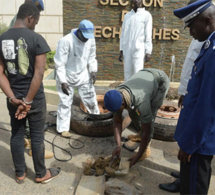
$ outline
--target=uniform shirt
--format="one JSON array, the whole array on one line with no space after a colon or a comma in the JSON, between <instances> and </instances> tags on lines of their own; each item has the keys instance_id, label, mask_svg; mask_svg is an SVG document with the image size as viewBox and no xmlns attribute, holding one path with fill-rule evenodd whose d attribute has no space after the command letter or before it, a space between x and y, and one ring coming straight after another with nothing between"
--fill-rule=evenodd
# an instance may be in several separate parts
<instances>
[{"instance_id":1,"label":"uniform shirt","mask_svg":"<svg viewBox=\"0 0 215 195\"><path fill-rule=\"evenodd\" d=\"M214 100L215 94L215 35L214 32L204 44L199 55L195 61L195 64L192 71L191 78L188 84L187 93L184 98L183 105L178 122L175 133L174 138L177 140L178 144L183 151L189 154L197 153L204 155L215 155L215 102Z\"/></svg>"},{"instance_id":2,"label":"uniform shirt","mask_svg":"<svg viewBox=\"0 0 215 195\"><path fill-rule=\"evenodd\" d=\"M202 46L204 42L200 42L194 39L192 40L187 53L182 69L180 81L180 85L178 89L178 94L181 95L185 95L187 92L187 85L190 78L190 76L194 63L194 62L199 54Z\"/></svg>"},{"instance_id":3,"label":"uniform shirt","mask_svg":"<svg viewBox=\"0 0 215 195\"><path fill-rule=\"evenodd\" d=\"M11 28L0 36L0 56L3 61L11 88L14 94L17 98L21 98L26 96L28 92L32 79L34 75L34 71L35 57L38 55L44 54L50 51L50 49L47 43L43 37L37 33L33 31L26 28ZM40 87L34 99L40 99L45 97L44 94L43 83Z\"/></svg>"},{"instance_id":4,"label":"uniform shirt","mask_svg":"<svg viewBox=\"0 0 215 195\"><path fill-rule=\"evenodd\" d=\"M117 87L117 89L125 89L129 92L131 99L131 106L129 110L129 114L133 121L134 120L138 120L145 124L150 123L152 122L155 117L157 110L162 104L164 98L169 86L169 80L165 73L161 70L154 69L148 68L150 69L144 69L140 71L131 77L128 81Z\"/></svg>"},{"instance_id":5,"label":"uniform shirt","mask_svg":"<svg viewBox=\"0 0 215 195\"><path fill-rule=\"evenodd\" d=\"M73 33L78 29L73 29L70 33L62 38L58 43L58 44L54 58L55 65L56 71L56 79L60 84L64 83L68 83L74 86L78 86L85 83L89 82L90 78L90 72L97 72L96 48L95 39L88 39L87 42L83 42L78 39L78 37Z\"/></svg>"}]
</instances>

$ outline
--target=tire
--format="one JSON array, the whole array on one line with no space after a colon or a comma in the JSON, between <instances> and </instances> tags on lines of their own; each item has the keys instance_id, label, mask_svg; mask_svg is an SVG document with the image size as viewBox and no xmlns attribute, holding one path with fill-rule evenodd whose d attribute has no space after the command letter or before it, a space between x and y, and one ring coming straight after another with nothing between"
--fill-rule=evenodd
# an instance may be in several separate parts
<instances>
[{"instance_id":1,"label":"tire","mask_svg":"<svg viewBox=\"0 0 215 195\"><path fill-rule=\"evenodd\" d=\"M175 141L174 136L174 134L176 127L178 119L170 119L160 118L156 117L154 125L154 130L153 139L155 139L165 141Z\"/></svg>"},{"instance_id":2,"label":"tire","mask_svg":"<svg viewBox=\"0 0 215 195\"><path fill-rule=\"evenodd\" d=\"M100 120L89 120L88 115L84 114L80 109L81 108L75 105L74 105L72 109L72 113L71 124L70 128L75 132L78 134L93 137L103 137L112 136L114 135L113 126L113 119L112 117L108 119ZM128 113L124 113L123 120L123 129L124 129L130 125L131 121L130 117L129 117Z\"/></svg>"},{"instance_id":3,"label":"tire","mask_svg":"<svg viewBox=\"0 0 215 195\"><path fill-rule=\"evenodd\" d=\"M174 136L174 135L178 120L178 116L174 117L175 118L166 118L158 116L158 113L157 115L154 124L154 130L153 139L155 139L165 141L175 141ZM179 115L180 111L180 109L178 109L178 107L177 103L170 101L165 100L163 104L164 105L168 105L173 106L177 108L178 115Z\"/></svg>"},{"instance_id":4,"label":"tire","mask_svg":"<svg viewBox=\"0 0 215 195\"><path fill-rule=\"evenodd\" d=\"M88 113L88 112L84 104L83 103L82 101L80 104L80 108L83 113L89 116L88 117L88 118L94 120L104 120L110 118L114 117L113 116L113 112L108 111L107 109L103 109L104 107L104 95L96 95L96 97L98 105L98 109L100 110L100 114L92 114Z\"/></svg>"}]
</instances>

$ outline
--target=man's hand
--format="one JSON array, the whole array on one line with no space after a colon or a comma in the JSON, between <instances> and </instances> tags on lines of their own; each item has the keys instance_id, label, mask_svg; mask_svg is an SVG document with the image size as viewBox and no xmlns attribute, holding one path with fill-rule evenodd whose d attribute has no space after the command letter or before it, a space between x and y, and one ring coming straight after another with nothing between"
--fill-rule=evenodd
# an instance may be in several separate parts
<instances>
[{"instance_id":1,"label":"man's hand","mask_svg":"<svg viewBox=\"0 0 215 195\"><path fill-rule=\"evenodd\" d=\"M11 102L14 106L18 107L20 105L26 106L26 104L21 100L16 98L12 98Z\"/></svg>"},{"instance_id":2,"label":"man's hand","mask_svg":"<svg viewBox=\"0 0 215 195\"><path fill-rule=\"evenodd\" d=\"M123 51L120 51L119 60L121 63L123 60Z\"/></svg>"},{"instance_id":3,"label":"man's hand","mask_svg":"<svg viewBox=\"0 0 215 195\"><path fill-rule=\"evenodd\" d=\"M62 83L61 86L63 93L69 96L69 92L68 91L69 87L67 83Z\"/></svg>"},{"instance_id":4,"label":"man's hand","mask_svg":"<svg viewBox=\"0 0 215 195\"><path fill-rule=\"evenodd\" d=\"M94 72L89 73L91 74L91 78L92 84L95 84L96 80L96 73Z\"/></svg>"},{"instance_id":5,"label":"man's hand","mask_svg":"<svg viewBox=\"0 0 215 195\"><path fill-rule=\"evenodd\" d=\"M149 62L151 58L151 55L150 54L146 54L145 57L145 62Z\"/></svg>"},{"instance_id":6,"label":"man's hand","mask_svg":"<svg viewBox=\"0 0 215 195\"><path fill-rule=\"evenodd\" d=\"M27 116L27 112L30 111L31 107L31 105L24 105L26 106L22 105L19 105L15 114L15 119L16 117L19 121L20 120L26 117Z\"/></svg>"},{"instance_id":7,"label":"man's hand","mask_svg":"<svg viewBox=\"0 0 215 195\"><path fill-rule=\"evenodd\" d=\"M121 147L120 146L116 146L113 152L112 153L112 157L113 159L115 155L116 156L119 157L121 152Z\"/></svg>"},{"instance_id":8,"label":"man's hand","mask_svg":"<svg viewBox=\"0 0 215 195\"><path fill-rule=\"evenodd\" d=\"M190 161L191 155L186 153L182 150L180 149L178 153L178 158L180 161L181 162L187 164L185 163L190 163Z\"/></svg>"},{"instance_id":9,"label":"man's hand","mask_svg":"<svg viewBox=\"0 0 215 195\"><path fill-rule=\"evenodd\" d=\"M138 153L136 154L130 158L129 157L130 164L130 168L138 162L138 161L141 157L141 155L139 155Z\"/></svg>"},{"instance_id":10,"label":"man's hand","mask_svg":"<svg viewBox=\"0 0 215 195\"><path fill-rule=\"evenodd\" d=\"M178 102L178 106L179 108L182 107L184 98L184 95L181 95L179 98Z\"/></svg>"}]
</instances>

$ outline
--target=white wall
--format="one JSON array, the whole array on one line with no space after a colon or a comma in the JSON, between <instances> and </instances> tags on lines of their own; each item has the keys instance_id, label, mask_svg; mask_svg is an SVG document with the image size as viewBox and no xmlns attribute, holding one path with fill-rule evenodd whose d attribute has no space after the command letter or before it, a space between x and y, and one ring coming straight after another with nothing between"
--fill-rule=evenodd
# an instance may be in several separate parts
<instances>
[{"instance_id":1,"label":"white wall","mask_svg":"<svg viewBox=\"0 0 215 195\"><path fill-rule=\"evenodd\" d=\"M35 31L39 33L45 38L52 50L55 50L58 41L63 35L63 13L62 15L63 9L63 4L62 0L43 0L45 9L41 14L40 20L37 26L36 27ZM7 23L5 24L9 25L12 19L17 12L21 4L24 3L24 0L0 0L0 22Z\"/></svg>"}]
</instances>

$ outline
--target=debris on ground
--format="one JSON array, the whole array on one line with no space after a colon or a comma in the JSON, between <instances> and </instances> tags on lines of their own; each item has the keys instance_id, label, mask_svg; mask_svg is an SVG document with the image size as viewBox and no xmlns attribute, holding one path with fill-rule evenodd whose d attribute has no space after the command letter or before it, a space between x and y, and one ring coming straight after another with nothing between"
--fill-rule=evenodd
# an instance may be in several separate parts
<instances>
[{"instance_id":1,"label":"debris on ground","mask_svg":"<svg viewBox=\"0 0 215 195\"><path fill-rule=\"evenodd\" d=\"M98 176L103 175L106 173L107 175L111 176L115 175L115 171L119 170L120 158L117 158L113 160L113 162L111 162L112 160L112 156L108 156L106 157L99 157L95 160L91 158L86 160L85 164L84 165L84 169L83 173L86 175L94 175ZM109 164L112 163L111 165Z\"/></svg>"},{"instance_id":2,"label":"debris on ground","mask_svg":"<svg viewBox=\"0 0 215 195\"><path fill-rule=\"evenodd\" d=\"M170 87L166 96L166 99L169 100L178 100L179 99L178 88L174 88Z\"/></svg>"},{"instance_id":3,"label":"debris on ground","mask_svg":"<svg viewBox=\"0 0 215 195\"><path fill-rule=\"evenodd\" d=\"M120 180L121 179L114 178L110 178L105 184L106 188L105 186L105 195L122 194L128 194L137 195L141 195L144 194L131 185L125 182Z\"/></svg>"}]
</instances>

